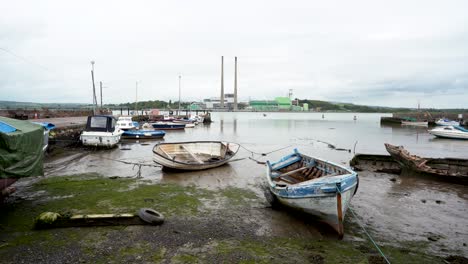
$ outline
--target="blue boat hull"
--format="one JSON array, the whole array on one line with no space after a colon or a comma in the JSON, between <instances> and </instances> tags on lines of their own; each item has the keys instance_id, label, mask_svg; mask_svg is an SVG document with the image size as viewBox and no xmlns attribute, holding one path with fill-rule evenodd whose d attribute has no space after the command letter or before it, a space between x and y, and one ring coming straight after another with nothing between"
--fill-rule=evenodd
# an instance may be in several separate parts
<instances>
[{"instance_id":1,"label":"blue boat hull","mask_svg":"<svg viewBox=\"0 0 468 264\"><path fill-rule=\"evenodd\" d=\"M343 222L345 214L353 197L357 190L358 186L358 176L354 171L332 162L310 157L302 154L295 150L295 153L287 156L275 163L267 162L266 173L270 191L277 201L284 205L306 212L314 216L333 227L338 233L341 238L344 234ZM314 171L318 173L311 173L308 175L320 174L320 176L307 178L307 171ZM304 179L301 181L297 175L304 171ZM288 175L294 177L289 179Z\"/></svg>"},{"instance_id":2,"label":"blue boat hull","mask_svg":"<svg viewBox=\"0 0 468 264\"><path fill-rule=\"evenodd\" d=\"M165 132L164 131L156 130L128 130L130 131L125 131L122 135L123 138L130 139L153 139L162 138L165 136Z\"/></svg>"},{"instance_id":3,"label":"blue boat hull","mask_svg":"<svg viewBox=\"0 0 468 264\"><path fill-rule=\"evenodd\" d=\"M170 130L180 130L185 129L186 125L184 124L160 124L154 123L156 124L151 124L155 129Z\"/></svg>"}]
</instances>

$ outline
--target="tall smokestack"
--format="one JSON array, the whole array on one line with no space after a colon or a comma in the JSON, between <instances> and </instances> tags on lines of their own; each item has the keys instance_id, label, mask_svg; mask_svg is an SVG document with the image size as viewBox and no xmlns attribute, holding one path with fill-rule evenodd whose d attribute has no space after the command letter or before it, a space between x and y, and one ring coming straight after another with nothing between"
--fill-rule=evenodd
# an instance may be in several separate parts
<instances>
[{"instance_id":1,"label":"tall smokestack","mask_svg":"<svg viewBox=\"0 0 468 264\"><path fill-rule=\"evenodd\" d=\"M224 80L223 63L223 55L221 58L221 90L220 103L220 107L222 108L226 107L224 105Z\"/></svg>"},{"instance_id":2,"label":"tall smokestack","mask_svg":"<svg viewBox=\"0 0 468 264\"><path fill-rule=\"evenodd\" d=\"M235 57L235 67L234 90L234 111L238 110L237 92L237 57Z\"/></svg>"}]
</instances>

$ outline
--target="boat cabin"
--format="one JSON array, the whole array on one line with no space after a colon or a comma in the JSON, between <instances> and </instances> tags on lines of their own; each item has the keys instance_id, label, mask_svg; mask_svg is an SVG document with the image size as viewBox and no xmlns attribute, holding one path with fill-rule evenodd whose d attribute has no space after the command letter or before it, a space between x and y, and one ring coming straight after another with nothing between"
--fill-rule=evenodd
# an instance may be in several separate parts
<instances>
[{"instance_id":1,"label":"boat cabin","mask_svg":"<svg viewBox=\"0 0 468 264\"><path fill-rule=\"evenodd\" d=\"M116 123L117 122L116 118L112 116L102 115L97 115L93 116L88 116L88 118L85 131L89 132L93 131L94 132L113 132L115 131Z\"/></svg>"}]
</instances>

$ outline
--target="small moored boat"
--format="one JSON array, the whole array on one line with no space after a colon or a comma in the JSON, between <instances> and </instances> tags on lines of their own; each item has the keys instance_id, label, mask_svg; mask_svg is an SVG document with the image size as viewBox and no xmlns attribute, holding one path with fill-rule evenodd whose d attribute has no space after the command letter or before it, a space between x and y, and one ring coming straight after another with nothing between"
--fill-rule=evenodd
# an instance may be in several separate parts
<instances>
[{"instance_id":1,"label":"small moored boat","mask_svg":"<svg viewBox=\"0 0 468 264\"><path fill-rule=\"evenodd\" d=\"M155 139L162 138L165 136L165 132L161 130L128 130L123 132L122 137L122 138L131 139Z\"/></svg>"},{"instance_id":2,"label":"small moored boat","mask_svg":"<svg viewBox=\"0 0 468 264\"><path fill-rule=\"evenodd\" d=\"M123 131L115 128L116 120L113 116L99 115L94 116L88 116L87 124L85 129L80 136L80 141L81 139L83 145L87 146L104 147L114 147L120 140Z\"/></svg>"},{"instance_id":3,"label":"small moored boat","mask_svg":"<svg viewBox=\"0 0 468 264\"><path fill-rule=\"evenodd\" d=\"M428 126L428 121L402 121L401 124L407 126Z\"/></svg>"},{"instance_id":4,"label":"small moored boat","mask_svg":"<svg viewBox=\"0 0 468 264\"><path fill-rule=\"evenodd\" d=\"M117 130L120 129L125 131L126 130L138 129L138 122L134 122L131 117L122 116L118 118L116 126Z\"/></svg>"},{"instance_id":5,"label":"small moored boat","mask_svg":"<svg viewBox=\"0 0 468 264\"><path fill-rule=\"evenodd\" d=\"M435 136L443 138L460 139L468 139L468 130L460 126L444 126L442 127L437 127L433 129L428 131L431 134Z\"/></svg>"},{"instance_id":6,"label":"small moored boat","mask_svg":"<svg viewBox=\"0 0 468 264\"><path fill-rule=\"evenodd\" d=\"M437 125L442 126L459 126L460 124L460 122L451 120L450 119L442 118L438 120L434 123Z\"/></svg>"},{"instance_id":7,"label":"small moored boat","mask_svg":"<svg viewBox=\"0 0 468 264\"><path fill-rule=\"evenodd\" d=\"M153 161L167 168L182 170L200 170L212 168L220 166L228 162L236 154L239 149L240 145L235 143L231 143L218 141L195 141L191 142L159 143L153 149Z\"/></svg>"},{"instance_id":8,"label":"small moored boat","mask_svg":"<svg viewBox=\"0 0 468 264\"><path fill-rule=\"evenodd\" d=\"M170 122L157 122L151 124L154 129L165 130L182 130L186 128L186 124L181 124Z\"/></svg>"},{"instance_id":9,"label":"small moored boat","mask_svg":"<svg viewBox=\"0 0 468 264\"><path fill-rule=\"evenodd\" d=\"M295 149L293 153L274 163L267 161L266 172L266 176L272 196L271 203L279 202L287 206L298 209L315 216L320 220L332 226L338 233L341 239L344 235L343 220L349 205L358 188L358 176L356 172L332 162L308 156L300 153Z\"/></svg>"}]
</instances>

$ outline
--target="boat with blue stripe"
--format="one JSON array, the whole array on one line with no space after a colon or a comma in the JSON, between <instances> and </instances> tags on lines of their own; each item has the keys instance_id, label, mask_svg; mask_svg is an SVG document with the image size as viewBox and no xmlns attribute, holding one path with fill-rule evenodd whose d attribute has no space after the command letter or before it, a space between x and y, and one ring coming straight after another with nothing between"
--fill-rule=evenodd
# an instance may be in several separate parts
<instances>
[{"instance_id":1,"label":"boat with blue stripe","mask_svg":"<svg viewBox=\"0 0 468 264\"><path fill-rule=\"evenodd\" d=\"M267 199L271 202L273 206L279 203L305 212L317 217L321 221L325 222L334 228L342 239L344 233L343 223L345 214L353 197L357 191L359 182L357 173L348 168L329 161L305 155L294 149L293 153L284 157L279 161L272 163L267 160L266 173L269 190L267 194Z\"/></svg>"},{"instance_id":2,"label":"boat with blue stripe","mask_svg":"<svg viewBox=\"0 0 468 264\"><path fill-rule=\"evenodd\" d=\"M164 137L166 133L162 130L127 130L123 132L122 137L122 138L131 139L159 139Z\"/></svg>"}]
</instances>

